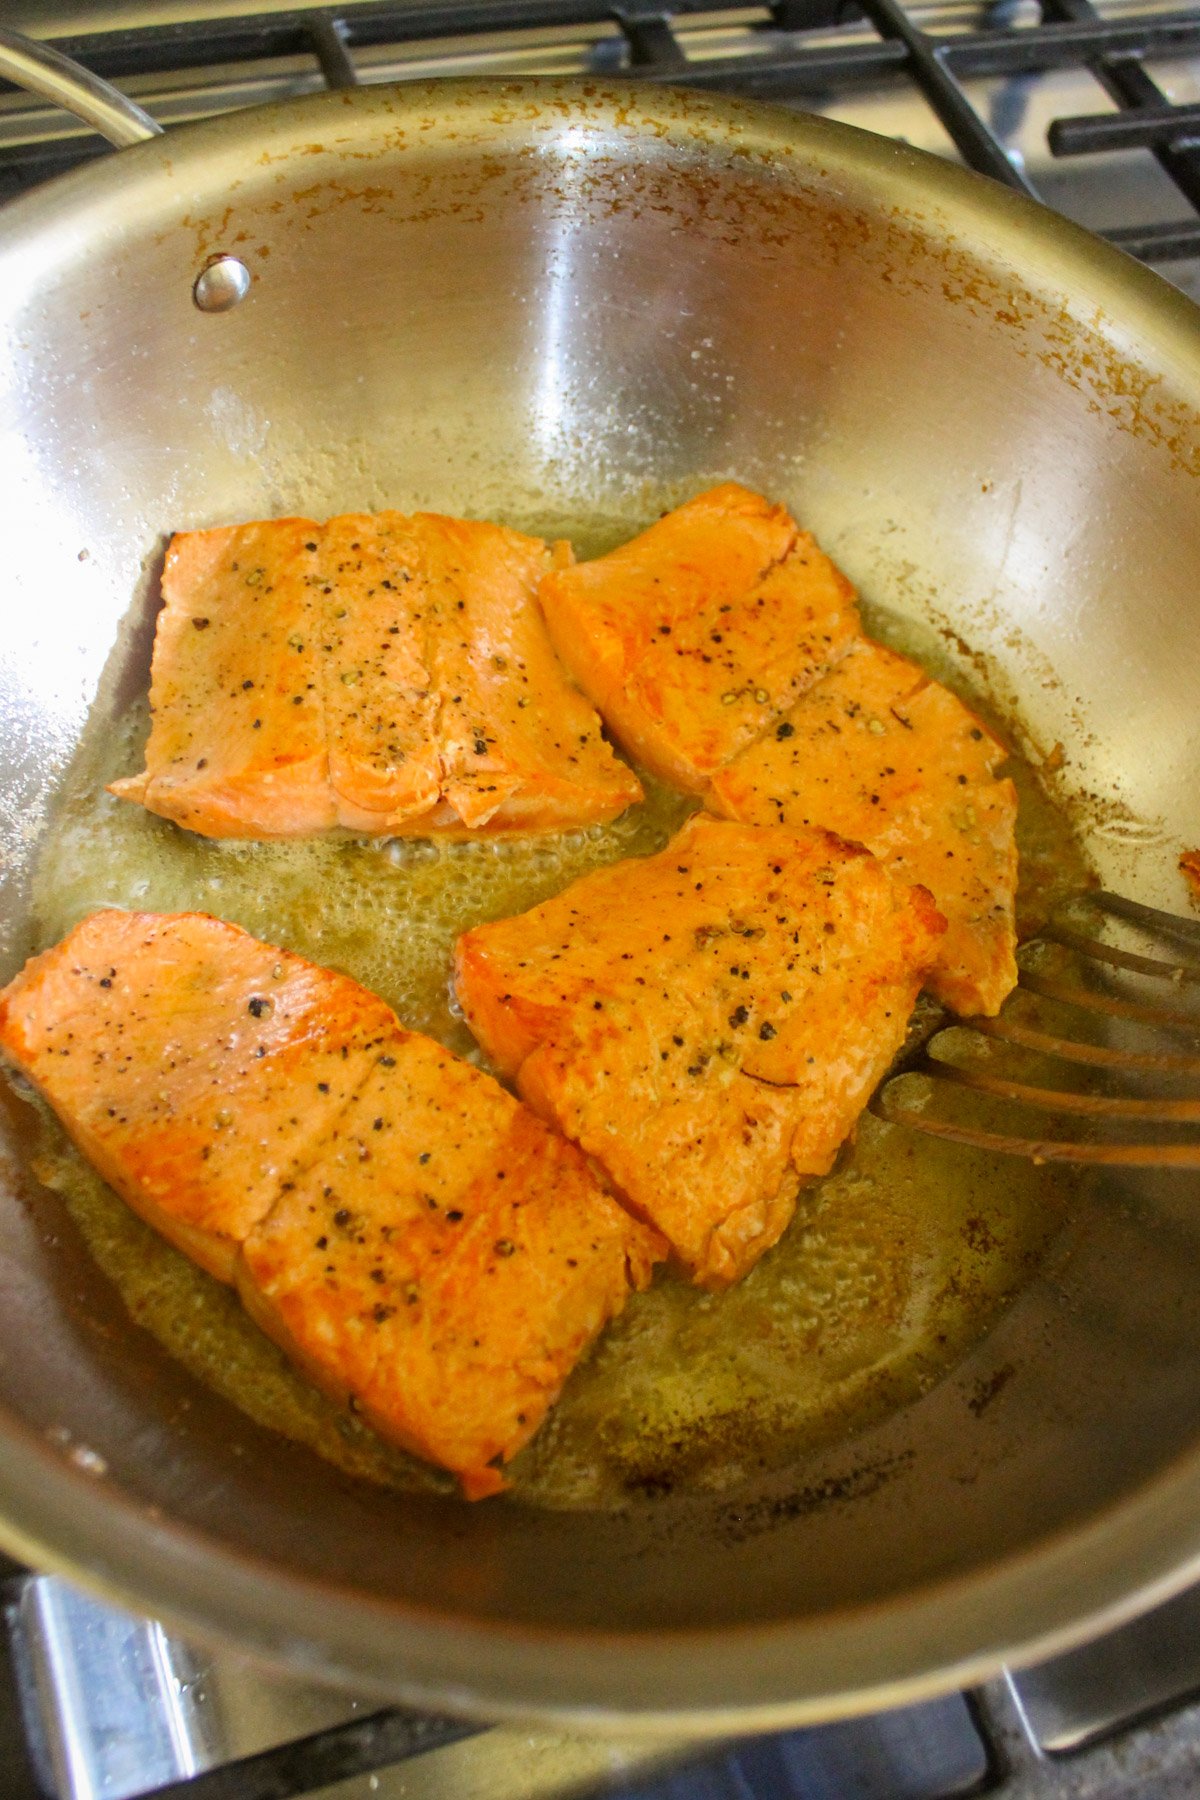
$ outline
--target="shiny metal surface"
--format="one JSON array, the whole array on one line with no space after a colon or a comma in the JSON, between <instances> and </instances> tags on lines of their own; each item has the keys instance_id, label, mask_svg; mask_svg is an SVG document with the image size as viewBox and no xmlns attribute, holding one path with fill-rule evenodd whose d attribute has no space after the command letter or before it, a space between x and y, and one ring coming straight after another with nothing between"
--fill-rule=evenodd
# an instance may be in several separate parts
<instances>
[{"instance_id":1,"label":"shiny metal surface","mask_svg":"<svg viewBox=\"0 0 1200 1800\"><path fill-rule=\"evenodd\" d=\"M1200 1591L1190 1590L1148 1616L1135 1621L1095 1644L1084 1645L1051 1663L1021 1671L1012 1677L1011 1686L1031 1739L1044 1752L1066 1756L1126 1728L1133 1721L1165 1709L1200 1690Z\"/></svg>"},{"instance_id":2,"label":"shiny metal surface","mask_svg":"<svg viewBox=\"0 0 1200 1800\"><path fill-rule=\"evenodd\" d=\"M181 1643L169 1639L160 1625L102 1606L57 1577L45 1577L29 1582L22 1597L17 1628L57 1791L66 1800L124 1800L194 1774L210 1763L201 1715L193 1700L194 1670Z\"/></svg>"},{"instance_id":3,"label":"shiny metal surface","mask_svg":"<svg viewBox=\"0 0 1200 1800\"><path fill-rule=\"evenodd\" d=\"M250 290L251 274L242 261L232 255L218 255L208 262L198 275L193 285L193 298L198 310L207 313L220 313L228 311L243 300Z\"/></svg>"},{"instance_id":4,"label":"shiny metal surface","mask_svg":"<svg viewBox=\"0 0 1200 1800\"><path fill-rule=\"evenodd\" d=\"M1106 885L1181 911L1177 849L1200 841L1193 703L1200 675L1193 574L1200 561L1200 333L1194 308L1153 276L1033 205L904 147L779 109L592 83L366 87L184 129L16 202L0 220L1 451L10 518L0 692L3 762L2 974L25 953L28 861L89 707L115 712L145 676L158 559L168 531L272 513L426 505L555 530L586 520L630 525L705 482L734 474L787 500L868 595L940 628L1041 754L1063 745L1062 776ZM16 1552L183 1627L324 1680L439 1708L686 1736L766 1728L915 1700L1079 1640L1163 1598L1200 1572L1200 1213L1191 1176L1098 1177L1054 1253L970 1360L899 1416L737 1496L662 1499L610 1517L434 1503L363 1490L229 1411L134 1329L27 1164L20 1107L3 1100L9 1134L0 1222L0 1536ZM235 248L253 274L250 295L232 313L199 319L190 288L204 257Z\"/></svg>"},{"instance_id":5,"label":"shiny metal surface","mask_svg":"<svg viewBox=\"0 0 1200 1800\"><path fill-rule=\"evenodd\" d=\"M129 146L159 134L162 128L144 109L102 80L52 49L0 24L0 76L67 109L118 147Z\"/></svg>"},{"instance_id":6,"label":"shiny metal surface","mask_svg":"<svg viewBox=\"0 0 1200 1800\"><path fill-rule=\"evenodd\" d=\"M745 1800L745 1796L803 1795L803 1800L940 1800L993 1789L1009 1800L1127 1800L1134 1794L1173 1800L1192 1795L1200 1770L1196 1707L1146 1725L1145 1715L1178 1703L1200 1680L1200 1599L1194 1590L1099 1642L988 1685L968 1703L959 1695L900 1711L728 1746L667 1739L591 1737L502 1726L429 1748L413 1759L395 1744L396 1761L319 1789L330 1800L557 1800L613 1787L654 1800ZM47 1750L45 1783L57 1800L134 1800L175 1775L221 1768L229 1792L289 1787L298 1741L358 1721L373 1707L294 1676L274 1675L230 1651L198 1649L87 1597L53 1576L27 1580L9 1631L36 1719L33 1736ZM326 1767L337 1755L326 1737L317 1753ZM279 1746L292 1746L281 1765L262 1757Z\"/></svg>"},{"instance_id":7,"label":"shiny metal surface","mask_svg":"<svg viewBox=\"0 0 1200 1800\"><path fill-rule=\"evenodd\" d=\"M276 1676L230 1652L198 1650L150 1623L109 1607L56 1576L30 1577L18 1606L11 1642L36 1711L32 1734L49 1749L54 1800L135 1800L168 1784L220 1767L232 1792L259 1788L244 1766L255 1757L267 1786L290 1787L285 1771L262 1761L264 1753L283 1746L311 1783L314 1757L325 1766L338 1759L345 1726L371 1730L374 1707L295 1677ZM436 1720L426 1720L424 1738L407 1748L393 1731L389 1776L364 1755L360 1780L369 1793L398 1778L410 1795L464 1800L482 1785L492 1800L512 1789L519 1800L607 1787L619 1781L626 1794L703 1755L707 1762L698 1792L722 1800L757 1794L803 1795L805 1800L950 1800L977 1792L990 1774L989 1754L964 1697L953 1695L910 1708L734 1746L697 1746L692 1739L588 1739L494 1728L439 1743ZM686 1773L677 1800L693 1800L694 1776ZM298 1747L308 1741L308 1759L298 1763ZM669 1785L658 1800L675 1800Z\"/></svg>"},{"instance_id":8,"label":"shiny metal surface","mask_svg":"<svg viewBox=\"0 0 1200 1800\"><path fill-rule=\"evenodd\" d=\"M347 1779L317 1790L316 1800L556 1800L644 1789L675 1767L685 1777L697 1760L718 1752L713 1746L667 1741L663 1746L643 1737L627 1738L612 1735L585 1737L540 1727L502 1726L397 1767Z\"/></svg>"},{"instance_id":9,"label":"shiny metal surface","mask_svg":"<svg viewBox=\"0 0 1200 1800\"><path fill-rule=\"evenodd\" d=\"M1126 150L1066 159L1050 156L1046 133L1053 120L1094 111L1099 93L1093 73L1080 67L967 81L964 90L1011 161L1048 205L1094 230L1166 228L1180 223L1180 193L1149 151ZM537 25L444 36L406 41L403 11L396 41L356 45L352 58L360 82L432 78L591 74L612 80L630 66L631 45L614 19ZM314 43L310 52L223 64L219 56L205 66L125 73L120 85L166 126L229 110L321 90L324 79ZM849 45L851 54L879 46L876 31L863 19L844 18L834 29L781 30L764 4L671 16L670 36L689 65L740 62L745 72L801 45L824 54ZM957 160L958 152L938 117L909 79L879 74L868 80L861 65L852 81L811 77L790 89L789 102ZM169 8L146 0L123 0L99 10L60 0L11 0L7 22L44 39L101 28L161 31L168 21L186 24L187 0ZM919 30L958 36L985 28L1021 34L1040 21L1036 0L908 0L903 12ZM87 128L72 125L60 111L15 94L0 95L0 157L51 156L75 138L84 152ZM1200 63L1185 56L1147 60L1159 90L1178 103L1200 96ZM1116 25L1136 16L1149 22L1173 7L1175 0L1094 0L1096 16ZM1194 298L1200 295L1200 260L1180 256L1178 245L1149 262ZM245 11L233 0L226 6L206 0L205 17L216 21L226 10ZM313 4L287 11L324 18ZM255 16L268 18L278 8L254 6Z\"/></svg>"},{"instance_id":10,"label":"shiny metal surface","mask_svg":"<svg viewBox=\"0 0 1200 1800\"><path fill-rule=\"evenodd\" d=\"M339 1727L369 1723L376 1706L301 1677L267 1669L227 1649L196 1647L147 1620L113 1607L56 1576L31 1576L9 1621L10 1643L26 1704L28 1733L39 1746L54 1800L130 1800L212 1769L225 1770L285 1747L294 1765L297 1746ZM365 1792L401 1774L412 1794L465 1800L482 1782L493 1800L512 1790L515 1800L535 1800L649 1777L699 1752L692 1739L586 1739L502 1728L439 1730L439 1720L415 1718L411 1745L393 1730L387 1736L389 1775L365 1773L372 1761L368 1747L359 1762ZM933 1771L956 1770L980 1753L963 1727L961 1699L935 1703ZM921 1723L901 1715L889 1737L898 1740L901 1760ZM228 1775L232 1790L256 1785L241 1770ZM322 1764L339 1759L327 1741L316 1752ZM291 1787L284 1769L270 1770L277 1787Z\"/></svg>"},{"instance_id":11,"label":"shiny metal surface","mask_svg":"<svg viewBox=\"0 0 1200 1800\"><path fill-rule=\"evenodd\" d=\"M1019 983L996 1017L956 1021L947 1015L915 1056L871 1098L871 1111L891 1123L998 1154L1028 1157L1039 1164L1054 1161L1200 1170L1200 1005L1200 923L1096 889L1070 898L1043 931L1020 946ZM986 1097L987 1113L966 1113L966 1094Z\"/></svg>"},{"instance_id":12,"label":"shiny metal surface","mask_svg":"<svg viewBox=\"0 0 1200 1800\"><path fill-rule=\"evenodd\" d=\"M305 1769L309 1784L324 1781L333 1769L403 1763L474 1735L477 1728L450 1720L387 1711L296 1677L279 1676L232 1653L200 1650L149 1621L100 1601L57 1576L30 1576L8 1617L10 1646L30 1742L36 1744L54 1800L135 1800L203 1773L242 1764L238 1792L263 1791L246 1766L273 1749ZM285 1767L275 1763L264 1785L293 1792Z\"/></svg>"},{"instance_id":13,"label":"shiny metal surface","mask_svg":"<svg viewBox=\"0 0 1200 1800\"><path fill-rule=\"evenodd\" d=\"M1073 1759L1045 1757L1030 1739L1007 1684L996 1680L972 1697L999 1752L998 1766L980 1790L1001 1800L1194 1800L1200 1775L1200 1707L1195 1706ZM606 1771L597 1742L578 1747L592 1751L592 1759L571 1756L572 1740L505 1729L431 1755L420 1762L327 1786L312 1796L312 1800L551 1800L563 1793L599 1793L613 1781L624 1781L631 1775L616 1758ZM668 1800L744 1800L745 1789L715 1789L700 1770L684 1767ZM834 1787L832 1791L799 1787L803 1800L866 1800L854 1787ZM759 1795L798 1791L759 1785L753 1791ZM639 1792L653 1783L652 1774L636 1784Z\"/></svg>"},{"instance_id":14,"label":"shiny metal surface","mask_svg":"<svg viewBox=\"0 0 1200 1800\"><path fill-rule=\"evenodd\" d=\"M1157 1800L1192 1800L1200 1777L1200 1707L1192 1705L1070 1757L1047 1755L1031 1735L1028 1723L1008 1682L995 1680L976 1693L975 1701L987 1734L997 1748L1002 1777L996 1789L1002 1800ZM350 1783L337 1793L338 1800L365 1800L366 1783L358 1793ZM379 1800L398 1800L399 1786L386 1793L381 1784Z\"/></svg>"}]
</instances>

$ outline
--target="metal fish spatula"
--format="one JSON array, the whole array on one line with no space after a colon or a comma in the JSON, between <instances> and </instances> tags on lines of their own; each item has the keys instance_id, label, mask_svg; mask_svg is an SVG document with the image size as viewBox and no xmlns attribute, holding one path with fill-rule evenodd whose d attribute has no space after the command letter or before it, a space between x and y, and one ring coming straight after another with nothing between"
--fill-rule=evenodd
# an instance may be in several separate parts
<instances>
[{"instance_id":1,"label":"metal fish spatula","mask_svg":"<svg viewBox=\"0 0 1200 1800\"><path fill-rule=\"evenodd\" d=\"M1021 979L996 1018L952 1019L948 1014L877 1091L870 1108L881 1119L982 1149L1048 1161L1200 1169L1200 925L1098 889L1072 898L1018 953Z\"/></svg>"}]
</instances>

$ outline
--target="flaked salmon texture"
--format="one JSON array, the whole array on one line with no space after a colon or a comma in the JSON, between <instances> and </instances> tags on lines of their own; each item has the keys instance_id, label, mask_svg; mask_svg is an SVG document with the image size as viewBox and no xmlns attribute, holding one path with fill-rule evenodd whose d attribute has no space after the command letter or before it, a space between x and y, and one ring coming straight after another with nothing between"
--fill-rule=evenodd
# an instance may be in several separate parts
<instances>
[{"instance_id":1,"label":"flaked salmon texture","mask_svg":"<svg viewBox=\"0 0 1200 1800\"><path fill-rule=\"evenodd\" d=\"M1016 983L1016 791L1012 781L994 776L1007 751L985 724L951 692L906 658L863 637L851 646L843 660L796 704L770 733L713 775L707 803L718 814L747 823L832 829L869 847L899 881L926 885L948 924L927 981L936 998L961 1015L994 1015Z\"/></svg>"},{"instance_id":2,"label":"flaked salmon texture","mask_svg":"<svg viewBox=\"0 0 1200 1800\"><path fill-rule=\"evenodd\" d=\"M455 982L467 1020L488 1054L531 1106L597 1161L627 1205L666 1237L678 1262L701 1284L718 1289L743 1276L788 1226L802 1178L826 1174L872 1091L903 1041L908 1019L946 925L925 888L897 883L871 853L823 831L730 823L695 814L661 855L617 864L580 879L557 897L521 916L474 928L458 940Z\"/></svg>"},{"instance_id":3,"label":"flaked salmon texture","mask_svg":"<svg viewBox=\"0 0 1200 1800\"><path fill-rule=\"evenodd\" d=\"M83 1154L136 1211L215 1276L235 1283L251 1315L323 1389L352 1404L386 1438L457 1473L469 1498L494 1493L506 1485L500 1469L535 1433L572 1367L634 1288L645 1286L666 1245L613 1200L581 1154L491 1079L423 1036L404 1030L388 1007L357 984L204 914L131 914L104 910L89 917L0 992L0 1051L46 1098Z\"/></svg>"},{"instance_id":4,"label":"flaked salmon texture","mask_svg":"<svg viewBox=\"0 0 1200 1800\"><path fill-rule=\"evenodd\" d=\"M636 775L615 757L593 707L566 674L552 646L534 593L541 576L571 553L498 525L392 512L338 517L324 524L297 517L175 535L168 550L152 665L152 725L142 774L112 783L110 791L205 836L255 838L304 836L340 828L367 835L472 835L562 830L611 819L642 795Z\"/></svg>"},{"instance_id":5,"label":"flaked salmon texture","mask_svg":"<svg viewBox=\"0 0 1200 1800\"><path fill-rule=\"evenodd\" d=\"M539 595L552 639L564 662L625 750L656 776L699 794L717 769L758 737L843 656L860 629L853 588L811 537L796 526L786 509L735 483L725 483L673 510L637 537L595 561L554 567L540 580Z\"/></svg>"}]
</instances>

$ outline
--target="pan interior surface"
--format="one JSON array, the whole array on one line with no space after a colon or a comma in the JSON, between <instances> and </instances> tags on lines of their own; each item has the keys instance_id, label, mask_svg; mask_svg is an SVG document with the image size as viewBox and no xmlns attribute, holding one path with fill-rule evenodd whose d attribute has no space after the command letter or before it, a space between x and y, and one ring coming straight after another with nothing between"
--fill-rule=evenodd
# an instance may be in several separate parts
<instances>
[{"instance_id":1,"label":"pan interior surface","mask_svg":"<svg viewBox=\"0 0 1200 1800\"><path fill-rule=\"evenodd\" d=\"M1193 591L1200 550L1200 337L1190 305L1113 252L979 180L828 122L682 94L500 84L357 92L220 120L70 178L8 210L0 237L5 396L0 424L12 519L0 686L4 736L0 950L6 979L30 947L36 850L90 731L116 731L145 682L158 573L168 532L278 514L427 507L601 543L711 482L735 477L787 503L873 604L938 639L953 669L990 697L1033 762L1063 746L1058 792L1106 883L1182 911L1174 859L1200 838L1200 790L1189 745L1200 661ZM235 1413L136 1327L52 1195L31 1175L31 1116L4 1092L1 1518L7 1541L167 1615L338 1679L440 1704L724 1728L851 1710L951 1682L1182 1582L1199 1550L1200 1226L1193 1176L1096 1177L1073 1197L1048 1253L967 1358L888 1417L720 1492L651 1494L606 1511L464 1504L360 1483ZM247 300L227 314L203 317L191 303L195 274L217 250L239 254L254 275Z\"/></svg>"},{"instance_id":2,"label":"pan interior surface","mask_svg":"<svg viewBox=\"0 0 1200 1800\"><path fill-rule=\"evenodd\" d=\"M761 1472L789 1468L918 1398L972 1349L1038 1267L1061 1227L1080 1183L1067 1167L1007 1161L891 1127L867 1115L831 1177L806 1187L790 1229L736 1291L714 1297L669 1270L628 1304L571 1378L534 1440L506 1470L514 1501L541 1506L609 1509L678 1492L732 1493ZM144 696L116 726L99 696L35 858L32 913L37 951L56 944L99 907L151 912L213 911L258 937L344 971L387 1000L404 1022L478 1062L482 1055L454 1002L449 979L457 936L486 919L517 916L607 863L661 851L697 802L645 776L647 798L610 824L544 838L454 845L335 837L256 843L205 840L107 793L107 783L139 769L150 720ZM348 1473L411 1491L452 1493L453 1479L380 1440L355 1414L319 1393L248 1317L234 1295L136 1217L40 1106L44 1141L31 1160L38 1178L63 1196L90 1249L136 1319L194 1374L259 1423L308 1444ZM1028 938L1088 876L1062 815L1045 799L1027 762L1009 759L1020 789L1018 932ZM953 676L936 641L912 645L913 625L866 610L867 629L921 650L925 667Z\"/></svg>"}]
</instances>

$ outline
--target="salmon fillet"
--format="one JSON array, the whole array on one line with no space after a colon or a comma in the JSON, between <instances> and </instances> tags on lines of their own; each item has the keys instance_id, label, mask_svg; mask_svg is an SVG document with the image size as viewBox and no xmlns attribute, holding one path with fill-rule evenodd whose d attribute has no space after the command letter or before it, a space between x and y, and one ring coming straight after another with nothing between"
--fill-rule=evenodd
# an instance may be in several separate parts
<instances>
[{"instance_id":1,"label":"salmon fillet","mask_svg":"<svg viewBox=\"0 0 1200 1800\"><path fill-rule=\"evenodd\" d=\"M175 536L167 554L152 670L152 726L143 774L112 783L110 791L206 836L255 838L305 835L340 827L373 836L556 831L611 818L642 795L636 776L613 756L593 707L567 677L552 648L534 591L554 558L542 541L496 526L421 513L340 516L326 524L291 518Z\"/></svg>"},{"instance_id":2,"label":"salmon fillet","mask_svg":"<svg viewBox=\"0 0 1200 1800\"><path fill-rule=\"evenodd\" d=\"M627 544L592 562L554 569L541 580L539 596L553 642L566 665L625 749L656 775L689 791L701 793L714 771L758 737L842 656L859 631L854 590L807 533L799 531L785 509L732 482L712 489L672 512Z\"/></svg>"},{"instance_id":3,"label":"salmon fillet","mask_svg":"<svg viewBox=\"0 0 1200 1800\"><path fill-rule=\"evenodd\" d=\"M713 776L708 805L725 817L748 823L824 827L868 846L900 882L927 886L948 924L927 983L938 999L961 1015L995 1015L1015 984L1016 792L1011 780L995 780L994 771L1007 755L1003 745L961 701L910 660L862 638L835 669L807 694L769 736Z\"/></svg>"},{"instance_id":4,"label":"salmon fillet","mask_svg":"<svg viewBox=\"0 0 1200 1800\"><path fill-rule=\"evenodd\" d=\"M162 584L164 605L156 626L151 693L152 725L144 773L112 784L108 790L204 835L273 837L316 833L334 827L336 811L329 783L319 640L321 599L312 521L291 518L173 537L167 555Z\"/></svg>"},{"instance_id":5,"label":"salmon fillet","mask_svg":"<svg viewBox=\"0 0 1200 1800\"><path fill-rule=\"evenodd\" d=\"M631 1210L664 1234L679 1262L703 1285L718 1288L740 1278L780 1235L791 1218L801 1177L825 1173L897 1048L944 925L926 891L897 884L870 853L822 831L744 826L697 814L658 857L623 862L584 877L559 896L526 914L467 932L457 946L455 987L473 1032L525 1100L600 1163Z\"/></svg>"},{"instance_id":6,"label":"salmon fillet","mask_svg":"<svg viewBox=\"0 0 1200 1800\"><path fill-rule=\"evenodd\" d=\"M634 1287L644 1287L666 1247L603 1191L581 1155L494 1082L426 1038L399 1033L342 1120L338 1138L244 1241L238 1288L251 1316L325 1388L354 1404L382 1435L457 1472L470 1499L499 1491L505 1484L492 1459L508 1460L533 1436L571 1369Z\"/></svg>"},{"instance_id":7,"label":"salmon fillet","mask_svg":"<svg viewBox=\"0 0 1200 1800\"><path fill-rule=\"evenodd\" d=\"M472 1498L505 1486L493 1459L511 1457L534 1433L575 1362L667 1248L608 1195L581 1155L490 1079L422 1036L405 1031L385 1004L351 981L204 915L132 915L108 911L92 915L0 992L0 1051L47 1099L85 1155L136 1211L216 1276L236 1284L250 1312L325 1389L352 1401L384 1436L456 1472Z\"/></svg>"},{"instance_id":8,"label":"salmon fillet","mask_svg":"<svg viewBox=\"0 0 1200 1800\"><path fill-rule=\"evenodd\" d=\"M378 834L428 815L441 799L442 769L438 732L441 699L431 648L433 615L423 571L422 544L414 521L392 512L378 516L346 515L313 529L321 580L317 649L328 756L327 780L336 824Z\"/></svg>"},{"instance_id":9,"label":"salmon fillet","mask_svg":"<svg viewBox=\"0 0 1200 1800\"><path fill-rule=\"evenodd\" d=\"M394 1023L389 1008L356 984L252 938L238 928L202 914L146 915L105 910L86 918L60 944L31 960L0 996L0 1051L25 1074L58 1114L82 1153L135 1210L215 1276L230 1282L240 1242L275 1202L282 1185L308 1163L375 1062L375 1040Z\"/></svg>"}]
</instances>

